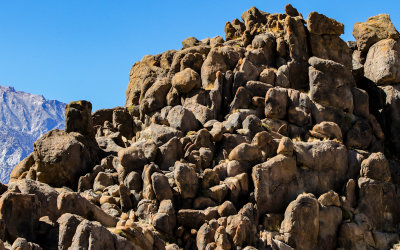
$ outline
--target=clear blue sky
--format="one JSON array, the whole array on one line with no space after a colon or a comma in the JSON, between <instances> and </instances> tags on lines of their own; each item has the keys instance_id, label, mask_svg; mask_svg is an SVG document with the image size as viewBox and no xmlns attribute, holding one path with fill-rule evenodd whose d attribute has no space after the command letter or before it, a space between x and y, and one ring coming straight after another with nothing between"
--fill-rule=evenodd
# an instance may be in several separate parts
<instances>
[{"instance_id":1,"label":"clear blue sky","mask_svg":"<svg viewBox=\"0 0 400 250\"><path fill-rule=\"evenodd\" d=\"M0 0L0 85L13 86L18 90L44 95L47 99L55 99L65 102L73 100L85 99L92 102L95 110L101 108L110 108L124 105L126 88L128 83L128 74L132 64L147 54L157 54L169 49L180 49L182 40L192 35L200 39L224 34L224 25L226 21L239 18L242 12L253 6L270 13L284 13L285 4L290 3L300 11L306 19L310 11L318 11L345 24L344 40L354 40L351 34L354 23L358 21L365 21L368 17L382 13L389 13L396 27L400 30L400 4L399 0L387 1L366 0L360 1L329 1L315 0L287 1L275 0L251 1L247 0L159 1L137 1L67 0L63 1L47 0Z\"/></svg>"}]
</instances>

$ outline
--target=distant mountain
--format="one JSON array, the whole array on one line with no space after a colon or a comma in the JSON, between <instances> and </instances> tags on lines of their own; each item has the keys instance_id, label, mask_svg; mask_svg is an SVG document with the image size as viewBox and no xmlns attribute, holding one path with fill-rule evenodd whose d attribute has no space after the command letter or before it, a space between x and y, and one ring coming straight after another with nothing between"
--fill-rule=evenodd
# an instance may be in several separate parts
<instances>
[{"instance_id":1,"label":"distant mountain","mask_svg":"<svg viewBox=\"0 0 400 250\"><path fill-rule=\"evenodd\" d=\"M10 174L15 165L32 152L34 142L43 134L55 128L64 129L64 111L65 103L54 100L46 100L43 96L30 94L25 92L17 91L12 87L8 87L0 86L0 182L4 183L8 183Z\"/></svg>"}]
</instances>

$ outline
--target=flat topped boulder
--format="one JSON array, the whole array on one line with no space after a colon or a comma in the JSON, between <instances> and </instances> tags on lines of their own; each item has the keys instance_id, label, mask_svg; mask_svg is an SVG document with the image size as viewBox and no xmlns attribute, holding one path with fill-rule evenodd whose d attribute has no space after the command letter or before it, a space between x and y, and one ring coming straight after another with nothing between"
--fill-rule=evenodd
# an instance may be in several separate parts
<instances>
[{"instance_id":1,"label":"flat topped boulder","mask_svg":"<svg viewBox=\"0 0 400 250\"><path fill-rule=\"evenodd\" d=\"M309 14L307 22L307 27L310 33L314 34L323 35L339 35L344 34L344 25L341 23L335 20L324 15L314 11Z\"/></svg>"}]
</instances>

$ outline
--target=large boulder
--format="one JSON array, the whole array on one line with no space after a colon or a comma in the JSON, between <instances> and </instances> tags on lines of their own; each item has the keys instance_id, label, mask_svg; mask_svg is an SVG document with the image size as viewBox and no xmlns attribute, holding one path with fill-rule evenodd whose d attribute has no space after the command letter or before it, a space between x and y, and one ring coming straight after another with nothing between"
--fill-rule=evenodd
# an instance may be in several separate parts
<instances>
[{"instance_id":1,"label":"large boulder","mask_svg":"<svg viewBox=\"0 0 400 250\"><path fill-rule=\"evenodd\" d=\"M199 127L199 123L196 118L194 114L189 110L179 105L172 107L171 109L168 113L167 118L169 125L174 128L180 130L184 133L191 131L196 131Z\"/></svg>"},{"instance_id":2,"label":"large boulder","mask_svg":"<svg viewBox=\"0 0 400 250\"><path fill-rule=\"evenodd\" d=\"M372 228L378 231L391 232L396 232L399 224L398 207L398 194L396 194L396 187L390 182L384 182L364 177L360 177L358 180L359 196L358 205L356 209L357 213L362 213L367 217Z\"/></svg>"},{"instance_id":3,"label":"large boulder","mask_svg":"<svg viewBox=\"0 0 400 250\"><path fill-rule=\"evenodd\" d=\"M147 140L151 139L155 142L157 146L160 146L166 143L171 139L174 137L179 137L177 138L183 137L183 133L180 131L168 126L152 123L152 124L142 131L140 133L138 137L139 140Z\"/></svg>"},{"instance_id":4,"label":"large boulder","mask_svg":"<svg viewBox=\"0 0 400 250\"><path fill-rule=\"evenodd\" d=\"M166 97L172 85L171 84L171 80L168 78L160 78L162 79L157 79L155 83L148 89L144 95L142 100L140 102L140 110L142 115L144 114L148 114L159 109L160 109L166 105Z\"/></svg>"},{"instance_id":5,"label":"large boulder","mask_svg":"<svg viewBox=\"0 0 400 250\"><path fill-rule=\"evenodd\" d=\"M178 188L180 194L183 199L192 198L196 197L198 189L199 189L199 182L198 177L194 168L195 166L192 164L185 164L178 162L177 161L174 167L174 174L175 182Z\"/></svg>"},{"instance_id":6,"label":"large boulder","mask_svg":"<svg viewBox=\"0 0 400 250\"><path fill-rule=\"evenodd\" d=\"M202 84L203 88L207 89L211 89L214 82L216 78L216 74L218 71L222 72L226 72L228 70L228 66L225 61L224 57L221 51L217 48L213 48L208 55L201 68L201 74Z\"/></svg>"},{"instance_id":7,"label":"large boulder","mask_svg":"<svg viewBox=\"0 0 400 250\"><path fill-rule=\"evenodd\" d=\"M333 61L321 59L313 56L309 61L310 65L309 69L310 87L310 91L309 95L312 100L325 106L329 106L338 108L350 113L353 113L353 96L350 88L355 86L355 82L352 75L351 71L342 65Z\"/></svg>"},{"instance_id":8,"label":"large boulder","mask_svg":"<svg viewBox=\"0 0 400 250\"><path fill-rule=\"evenodd\" d=\"M173 194L170 187L168 182L168 178L164 175L160 173L156 172L151 175L152 187L156 197L158 201L169 200L173 198Z\"/></svg>"},{"instance_id":9,"label":"large boulder","mask_svg":"<svg viewBox=\"0 0 400 250\"><path fill-rule=\"evenodd\" d=\"M311 34L324 35L340 35L344 34L344 25L341 23L333 19L329 18L324 15L314 11L310 13L307 19L307 26L308 30Z\"/></svg>"},{"instance_id":10,"label":"large boulder","mask_svg":"<svg viewBox=\"0 0 400 250\"><path fill-rule=\"evenodd\" d=\"M309 57L308 46L307 35L307 31L303 23L305 21L299 16L294 17L286 16L283 27L284 31L284 39L288 46L289 50L290 58L296 61L307 61Z\"/></svg>"},{"instance_id":11,"label":"large boulder","mask_svg":"<svg viewBox=\"0 0 400 250\"><path fill-rule=\"evenodd\" d=\"M337 35L322 35L310 34L310 42L311 52L313 56L334 61L339 63L343 65L350 70L352 67L352 54L350 49L346 43Z\"/></svg>"},{"instance_id":12,"label":"large boulder","mask_svg":"<svg viewBox=\"0 0 400 250\"><path fill-rule=\"evenodd\" d=\"M144 166L147 162L144 151L141 147L135 145L131 145L130 147L122 149L118 152L118 157L119 161L127 173L131 172L132 171L142 171Z\"/></svg>"},{"instance_id":13,"label":"large boulder","mask_svg":"<svg viewBox=\"0 0 400 250\"><path fill-rule=\"evenodd\" d=\"M256 162L261 160L262 156L261 150L255 145L254 145L247 143L242 143L234 148L230 153L229 156L229 160L231 161L235 160L239 161Z\"/></svg>"},{"instance_id":14,"label":"large boulder","mask_svg":"<svg viewBox=\"0 0 400 250\"><path fill-rule=\"evenodd\" d=\"M253 167L252 174L255 190L254 196L258 206L258 210L260 214L280 212L285 208L288 203L296 197L297 193L297 185L293 182L296 178L298 172L295 159L293 157L289 157L282 155L278 155L263 163Z\"/></svg>"},{"instance_id":15,"label":"large boulder","mask_svg":"<svg viewBox=\"0 0 400 250\"><path fill-rule=\"evenodd\" d=\"M315 12L311 12L308 17L307 22L307 27L310 33L310 42L311 52L313 56L321 58L326 59L332 60L344 65L349 69L352 69L352 56L351 51L348 46L339 36L344 33L344 25L336 20L329 18L322 14Z\"/></svg>"},{"instance_id":16,"label":"large boulder","mask_svg":"<svg viewBox=\"0 0 400 250\"><path fill-rule=\"evenodd\" d=\"M127 109L122 108L118 107L113 109L112 118L112 124L115 129L119 132L119 134L129 140L134 136L134 125L132 117L128 111Z\"/></svg>"},{"instance_id":17,"label":"large boulder","mask_svg":"<svg viewBox=\"0 0 400 250\"><path fill-rule=\"evenodd\" d=\"M34 173L33 175L34 179L47 184L58 187L65 186L77 186L78 177L86 173L95 165L98 160L97 149L97 143L93 144L93 140L89 140L77 132L72 132L68 133L60 130L52 130L44 135L33 144L33 156L36 164L31 169Z\"/></svg>"},{"instance_id":18,"label":"large boulder","mask_svg":"<svg viewBox=\"0 0 400 250\"><path fill-rule=\"evenodd\" d=\"M163 145L159 147L158 153L155 162L157 163L161 170L167 170L172 167L175 163L177 161L183 158L183 146L179 139L175 137L171 139L168 142Z\"/></svg>"},{"instance_id":19,"label":"large boulder","mask_svg":"<svg viewBox=\"0 0 400 250\"><path fill-rule=\"evenodd\" d=\"M62 192L58 197L57 202L57 206L59 210L63 213L73 213L81 216L87 219L91 220L95 220L99 222L103 225L109 227L114 227L117 223L117 219L114 217L107 214L97 206L80 195L81 194L70 192Z\"/></svg>"},{"instance_id":20,"label":"large boulder","mask_svg":"<svg viewBox=\"0 0 400 250\"><path fill-rule=\"evenodd\" d=\"M185 108L191 111L199 122L204 125L207 121L215 119L215 115L214 111L210 108L204 105L196 103L191 103L183 105Z\"/></svg>"},{"instance_id":21,"label":"large boulder","mask_svg":"<svg viewBox=\"0 0 400 250\"><path fill-rule=\"evenodd\" d=\"M368 52L364 66L364 76L379 85L398 83L400 82L400 42L393 39L385 39L378 42L371 47Z\"/></svg>"},{"instance_id":22,"label":"large boulder","mask_svg":"<svg viewBox=\"0 0 400 250\"><path fill-rule=\"evenodd\" d=\"M275 87L268 90L265 97L265 115L267 118L284 119L287 113L288 103L288 94L287 89L281 88L279 87Z\"/></svg>"},{"instance_id":23,"label":"large boulder","mask_svg":"<svg viewBox=\"0 0 400 250\"><path fill-rule=\"evenodd\" d=\"M376 153L373 153L366 159L362 161L361 166L360 175L368 178L384 182L389 182L391 179L391 175L389 167L389 163L384 154L380 152Z\"/></svg>"},{"instance_id":24,"label":"large boulder","mask_svg":"<svg viewBox=\"0 0 400 250\"><path fill-rule=\"evenodd\" d=\"M330 190L336 190L342 187L346 180L346 174L348 170L348 152L346 148L342 143L332 140L328 140L324 141L304 142L294 142L294 151L297 161L297 165L309 171L302 171L301 177L299 180L302 184L299 185L304 187L306 192L310 192L318 195L326 192Z\"/></svg>"},{"instance_id":25,"label":"large boulder","mask_svg":"<svg viewBox=\"0 0 400 250\"><path fill-rule=\"evenodd\" d=\"M19 179L21 179L26 176L29 170L35 163L34 156L33 158L33 153L31 153L14 167L10 175L10 178L9 182L11 183L18 180Z\"/></svg>"},{"instance_id":26,"label":"large boulder","mask_svg":"<svg viewBox=\"0 0 400 250\"><path fill-rule=\"evenodd\" d=\"M141 99L149 87L155 82L158 75L162 73L162 69L158 67L153 64L150 64L146 62L144 57L141 62L138 62L133 65L129 73L129 83L126 92L126 99L125 106L138 105Z\"/></svg>"},{"instance_id":27,"label":"large boulder","mask_svg":"<svg viewBox=\"0 0 400 250\"><path fill-rule=\"evenodd\" d=\"M173 232L176 225L176 217L174 208L171 200L162 200L160 203L160 208L159 206L158 212L154 217L152 223L153 226L158 230L162 232L167 234L172 235Z\"/></svg>"},{"instance_id":28,"label":"large boulder","mask_svg":"<svg viewBox=\"0 0 400 250\"><path fill-rule=\"evenodd\" d=\"M318 246L327 249L336 249L337 245L337 233L343 217L342 211L340 207L340 203L338 194L332 191L326 193L319 197L318 202L320 203L319 212L319 223L318 242Z\"/></svg>"},{"instance_id":29,"label":"large boulder","mask_svg":"<svg viewBox=\"0 0 400 250\"><path fill-rule=\"evenodd\" d=\"M366 22L362 23L363 22L358 22L354 24L353 35L356 39L358 51L359 50L363 52L367 52L370 47L375 43L381 40L389 38L397 39L399 38L399 34L396 30L388 14L382 14L368 18Z\"/></svg>"},{"instance_id":30,"label":"large boulder","mask_svg":"<svg viewBox=\"0 0 400 250\"><path fill-rule=\"evenodd\" d=\"M31 194L23 194L10 192L6 192L1 196L0 201L0 219L4 221L5 225L5 233L6 239L10 242L12 242L19 237L25 238L29 241L37 241L37 232L39 228L39 221L40 203L38 199L35 195Z\"/></svg>"},{"instance_id":31,"label":"large boulder","mask_svg":"<svg viewBox=\"0 0 400 250\"><path fill-rule=\"evenodd\" d=\"M84 219L83 217L74 214L68 213L64 213L63 215L58 218L57 223L59 224L59 228L58 249L61 250L66 250L71 246L72 240L77 228L79 225Z\"/></svg>"},{"instance_id":32,"label":"large boulder","mask_svg":"<svg viewBox=\"0 0 400 250\"><path fill-rule=\"evenodd\" d=\"M187 68L182 71L175 74L173 78L172 79L172 86L177 89L180 93L189 93L192 89L201 87L201 82L199 74L191 68Z\"/></svg>"},{"instance_id":33,"label":"large boulder","mask_svg":"<svg viewBox=\"0 0 400 250\"><path fill-rule=\"evenodd\" d=\"M184 227L189 228L198 229L205 221L205 214L203 210L183 209L182 209L178 211L177 216L177 223L184 226Z\"/></svg>"},{"instance_id":34,"label":"large boulder","mask_svg":"<svg viewBox=\"0 0 400 250\"><path fill-rule=\"evenodd\" d=\"M32 180L27 179L23 179L16 182L9 184L9 190L14 190L19 192L22 194L31 194L35 196L38 200L40 204L38 211L39 217L48 216L52 220L56 220L61 214L57 207L57 199L59 192L55 189L44 183Z\"/></svg>"},{"instance_id":35,"label":"large boulder","mask_svg":"<svg viewBox=\"0 0 400 250\"><path fill-rule=\"evenodd\" d=\"M109 250L125 249L129 250L138 249L138 248L126 239L109 231L106 227L101 226L100 224L95 222L91 222L87 220L83 220L76 229L75 235L73 236L69 250L70 249L111 249Z\"/></svg>"},{"instance_id":36,"label":"large boulder","mask_svg":"<svg viewBox=\"0 0 400 250\"><path fill-rule=\"evenodd\" d=\"M32 242L28 242L25 238L17 238L14 242L11 247L12 250L42 250L43 248L38 244ZM2 249L6 249L3 245L2 248Z\"/></svg>"},{"instance_id":37,"label":"large boulder","mask_svg":"<svg viewBox=\"0 0 400 250\"><path fill-rule=\"evenodd\" d=\"M280 231L283 235L284 242L285 242L295 249L317 249L318 240L319 224L319 205L317 200L313 194L301 194L293 201L289 205L286 209L283 222L282 222Z\"/></svg>"},{"instance_id":38,"label":"large boulder","mask_svg":"<svg viewBox=\"0 0 400 250\"><path fill-rule=\"evenodd\" d=\"M91 114L92 110L92 104L87 101L75 101L70 103L66 105L65 110L65 131L69 133L70 132L76 132L80 133L85 136L93 139L95 135L94 131L92 118Z\"/></svg>"}]
</instances>

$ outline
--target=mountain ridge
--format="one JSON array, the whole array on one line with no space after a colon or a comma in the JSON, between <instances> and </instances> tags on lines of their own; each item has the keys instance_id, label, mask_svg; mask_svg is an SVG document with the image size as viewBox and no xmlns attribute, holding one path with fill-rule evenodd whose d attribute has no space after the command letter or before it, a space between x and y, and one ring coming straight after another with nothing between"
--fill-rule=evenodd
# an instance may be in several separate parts
<instances>
[{"instance_id":1,"label":"mountain ridge","mask_svg":"<svg viewBox=\"0 0 400 250\"><path fill-rule=\"evenodd\" d=\"M65 103L55 100L48 100L42 95L36 95L21 91L18 91L13 87L0 86L0 175L0 181L6 184L9 180L9 176L14 166L32 152L33 143L43 134L53 129L64 129L64 111Z\"/></svg>"}]
</instances>

